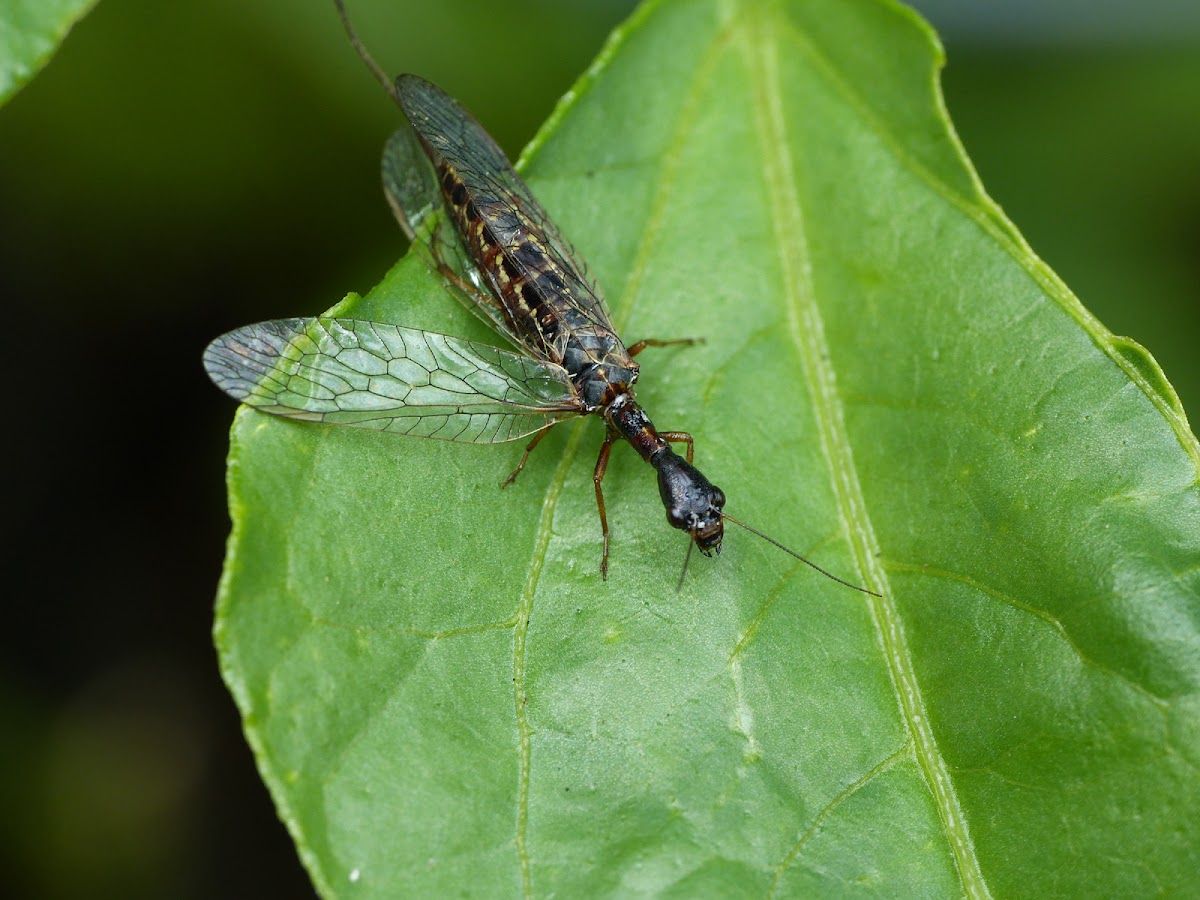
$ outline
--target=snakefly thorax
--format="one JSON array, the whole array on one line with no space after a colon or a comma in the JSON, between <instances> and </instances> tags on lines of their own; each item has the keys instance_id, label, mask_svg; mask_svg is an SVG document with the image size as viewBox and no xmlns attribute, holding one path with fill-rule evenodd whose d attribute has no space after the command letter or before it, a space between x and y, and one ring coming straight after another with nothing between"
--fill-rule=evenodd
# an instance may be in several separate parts
<instances>
[{"instance_id":1,"label":"snakefly thorax","mask_svg":"<svg viewBox=\"0 0 1200 900\"><path fill-rule=\"evenodd\" d=\"M439 186L456 228L471 256L482 263L477 269L498 301L500 312L511 329L565 369L576 387L584 412L605 408L637 382L639 368L609 324L599 322L577 303L571 275L563 269L564 260L548 242L542 228L524 214L512 197L494 199L476 187L468 188L448 162L438 166Z\"/></svg>"},{"instance_id":2,"label":"snakefly thorax","mask_svg":"<svg viewBox=\"0 0 1200 900\"><path fill-rule=\"evenodd\" d=\"M565 347L562 363L576 387L582 404L591 411L609 407L621 397L632 397L631 389L638 379L640 366L629 357L625 348L614 333L587 327L571 333Z\"/></svg>"},{"instance_id":3,"label":"snakefly thorax","mask_svg":"<svg viewBox=\"0 0 1200 900\"><path fill-rule=\"evenodd\" d=\"M618 397L604 409L604 417L610 428L626 439L657 472L658 488L669 522L673 527L687 532L698 548L707 556L720 553L723 531L724 493L693 465L671 449L666 439L659 434L646 413L635 401L631 391Z\"/></svg>"}]
</instances>

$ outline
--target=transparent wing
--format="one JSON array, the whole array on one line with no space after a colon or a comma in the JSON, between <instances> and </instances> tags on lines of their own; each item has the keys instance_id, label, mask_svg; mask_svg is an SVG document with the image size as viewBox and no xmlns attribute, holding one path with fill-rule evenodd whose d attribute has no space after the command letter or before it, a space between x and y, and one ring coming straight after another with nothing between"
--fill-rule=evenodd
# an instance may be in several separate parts
<instances>
[{"instance_id":1,"label":"transparent wing","mask_svg":"<svg viewBox=\"0 0 1200 900\"><path fill-rule=\"evenodd\" d=\"M504 153L486 132L459 103L435 85L413 75L402 75L396 82L401 106L431 159L445 161L454 169L480 208L491 208L493 218L510 223L513 239L526 243L523 231L543 248L563 281L562 293L594 323L611 332L615 332L602 294L586 266L512 167ZM509 258L518 268L529 269L518 254Z\"/></svg>"},{"instance_id":2,"label":"transparent wing","mask_svg":"<svg viewBox=\"0 0 1200 900\"><path fill-rule=\"evenodd\" d=\"M294 318L260 323L239 328L214 340L204 352L205 367L217 386L241 402L273 414L316 423L345 425L460 442L491 443L519 439L582 412L565 369L482 344L389 324L332 318Z\"/></svg>"},{"instance_id":3,"label":"transparent wing","mask_svg":"<svg viewBox=\"0 0 1200 900\"><path fill-rule=\"evenodd\" d=\"M413 129L406 127L395 132L385 145L382 161L382 177L385 194L402 229L429 266L445 278L452 294L472 312L519 347L528 345L510 329L496 298L486 287L486 282L463 246L446 213L435 173Z\"/></svg>"}]
</instances>

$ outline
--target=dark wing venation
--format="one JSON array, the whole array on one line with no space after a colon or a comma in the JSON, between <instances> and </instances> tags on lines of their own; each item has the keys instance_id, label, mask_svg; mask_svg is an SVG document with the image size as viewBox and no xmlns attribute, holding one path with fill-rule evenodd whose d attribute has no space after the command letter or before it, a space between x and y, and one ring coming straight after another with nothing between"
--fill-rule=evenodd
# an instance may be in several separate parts
<instances>
[{"instance_id":1,"label":"dark wing venation","mask_svg":"<svg viewBox=\"0 0 1200 900\"><path fill-rule=\"evenodd\" d=\"M601 291L584 263L513 168L502 150L470 114L455 100L439 88L417 76L403 74L396 82L402 108L431 156L445 160L456 172L469 192L475 195L477 207L503 211L507 205L510 215L501 215L502 220L511 222L513 235L525 230L547 254L563 281L563 293L593 323L611 332L615 331ZM509 256L518 267L530 272L522 259Z\"/></svg>"},{"instance_id":2,"label":"dark wing venation","mask_svg":"<svg viewBox=\"0 0 1200 900\"><path fill-rule=\"evenodd\" d=\"M526 342L510 328L495 296L488 290L486 283L449 220L433 169L413 129L406 127L394 133L385 145L381 168L385 194L402 229L429 266L447 280L447 288L467 309L518 346L527 346Z\"/></svg>"},{"instance_id":3,"label":"dark wing venation","mask_svg":"<svg viewBox=\"0 0 1200 900\"><path fill-rule=\"evenodd\" d=\"M273 414L310 422L345 425L460 442L489 443L517 440L582 412L568 375L563 368L487 345L389 324L332 318L292 318L249 325L216 338L204 351L204 365L216 385L239 401Z\"/></svg>"}]
</instances>

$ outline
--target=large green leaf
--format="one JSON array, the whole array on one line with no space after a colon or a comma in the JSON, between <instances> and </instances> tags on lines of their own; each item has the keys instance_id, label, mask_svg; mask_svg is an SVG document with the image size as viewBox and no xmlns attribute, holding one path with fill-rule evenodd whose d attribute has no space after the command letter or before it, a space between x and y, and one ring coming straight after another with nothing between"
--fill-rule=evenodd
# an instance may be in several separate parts
<instances>
[{"instance_id":1,"label":"large green leaf","mask_svg":"<svg viewBox=\"0 0 1200 900\"><path fill-rule=\"evenodd\" d=\"M0 0L0 103L4 102L31 78L39 69L47 63L72 26L90 10L97 0Z\"/></svg>"},{"instance_id":2,"label":"large green leaf","mask_svg":"<svg viewBox=\"0 0 1200 900\"><path fill-rule=\"evenodd\" d=\"M1194 889L1200 841L1200 514L1197 446L1170 387L1144 350L1107 333L1035 256L981 189L946 120L935 80L941 52L929 31L905 9L877 0L665 0L648 6L623 28L536 141L526 167L530 183L596 270L626 338L706 336L703 346L646 351L639 397L661 427L694 432L700 467L730 495L728 509L837 573L884 592L878 601L830 582L749 534L732 530L720 560L696 559L681 594L673 590L687 539L667 527L649 468L618 447L605 484L614 541L610 579L602 584L591 472L602 429L594 420L559 427L538 449L515 487L498 490L520 448L460 446L238 415L230 461L232 534L216 626L223 667L263 774L317 884L325 895L956 895L1133 895ZM487 333L411 258L362 301L353 297L336 312L484 339Z\"/></svg>"}]
</instances>

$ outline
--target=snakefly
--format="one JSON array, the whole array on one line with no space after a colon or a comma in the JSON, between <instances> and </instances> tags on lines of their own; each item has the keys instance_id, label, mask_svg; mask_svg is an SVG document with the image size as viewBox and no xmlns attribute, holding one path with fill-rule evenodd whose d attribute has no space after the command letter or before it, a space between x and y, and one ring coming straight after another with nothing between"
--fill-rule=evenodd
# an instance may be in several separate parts
<instances>
[{"instance_id":1,"label":"snakefly","mask_svg":"<svg viewBox=\"0 0 1200 900\"><path fill-rule=\"evenodd\" d=\"M334 0L354 48L404 113L408 123L386 142L382 165L384 190L404 232L454 296L510 342L517 352L397 325L338 318L294 318L253 324L222 335L207 347L203 361L212 380L233 398L269 413L308 422L347 425L458 442L493 443L533 436L506 486L520 473L535 446L554 424L577 416L598 414L607 426L593 476L603 538L601 574L607 576L609 531L601 485L613 443L623 438L655 469L668 520L708 556L720 552L725 520L742 525L841 584L872 594L831 574L724 512L725 495L693 465L693 439L687 432L658 431L633 395L640 368L633 358L647 346L694 342L643 340L626 347L616 333L600 291L583 264L488 134L456 101L434 85L412 74L390 81L361 44L340 0ZM686 444L685 459L670 444Z\"/></svg>"}]
</instances>

